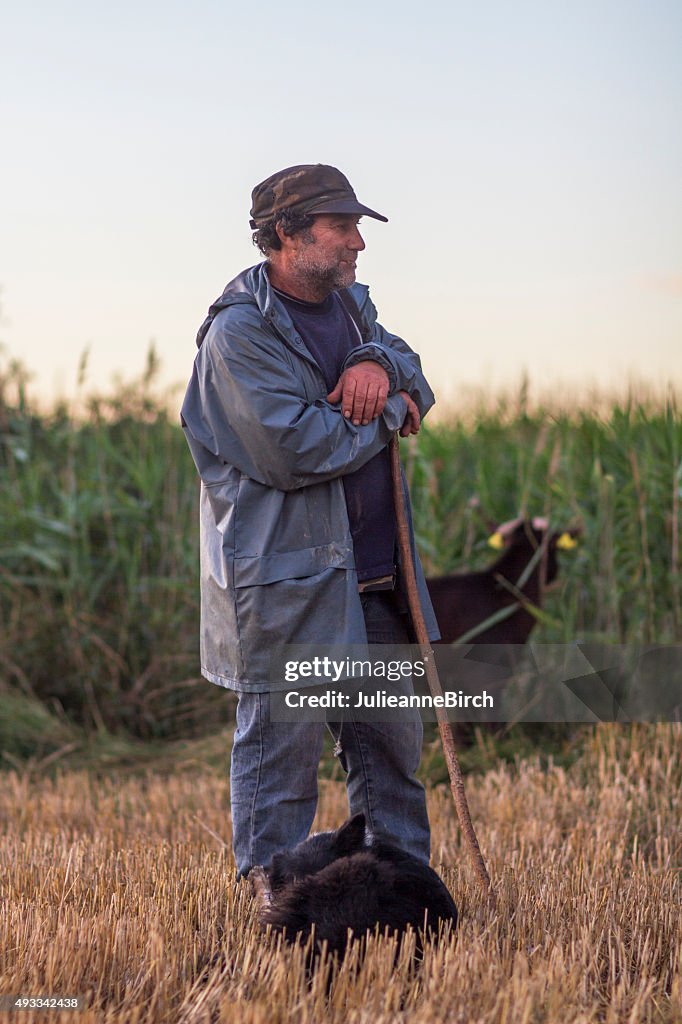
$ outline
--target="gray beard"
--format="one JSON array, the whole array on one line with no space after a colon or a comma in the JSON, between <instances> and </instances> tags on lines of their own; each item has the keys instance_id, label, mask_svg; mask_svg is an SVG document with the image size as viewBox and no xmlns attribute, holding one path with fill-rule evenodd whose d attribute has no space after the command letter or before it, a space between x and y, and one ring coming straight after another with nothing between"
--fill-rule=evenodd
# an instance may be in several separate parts
<instances>
[{"instance_id":1,"label":"gray beard","mask_svg":"<svg viewBox=\"0 0 682 1024\"><path fill-rule=\"evenodd\" d=\"M323 267L318 265L313 261L308 260L305 248L298 258L295 268L301 280L325 297L333 291L348 286L355 281L355 271L351 268L344 269L339 265L332 267Z\"/></svg>"},{"instance_id":2,"label":"gray beard","mask_svg":"<svg viewBox=\"0 0 682 1024\"><path fill-rule=\"evenodd\" d=\"M346 287L354 281L355 275L339 267L326 269L318 268L311 268L306 275L306 280L318 290L324 290L328 294L340 288Z\"/></svg>"}]
</instances>

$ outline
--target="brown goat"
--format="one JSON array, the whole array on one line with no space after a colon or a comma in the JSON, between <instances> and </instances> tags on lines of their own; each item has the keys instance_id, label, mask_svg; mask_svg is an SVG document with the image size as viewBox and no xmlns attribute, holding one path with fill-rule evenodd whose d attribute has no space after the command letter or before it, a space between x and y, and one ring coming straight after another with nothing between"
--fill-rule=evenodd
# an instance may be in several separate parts
<instances>
[{"instance_id":1,"label":"brown goat","mask_svg":"<svg viewBox=\"0 0 682 1024\"><path fill-rule=\"evenodd\" d=\"M500 526L491 540L506 549L496 562L486 570L427 578L427 585L441 633L441 643L452 643L469 633L469 642L483 644L524 644L537 621L524 602L540 608L544 589L558 576L557 549L573 547L579 530L548 533L548 522L537 516L532 520L517 519ZM515 605L519 606L506 617L476 632L477 628L498 612Z\"/></svg>"}]
</instances>

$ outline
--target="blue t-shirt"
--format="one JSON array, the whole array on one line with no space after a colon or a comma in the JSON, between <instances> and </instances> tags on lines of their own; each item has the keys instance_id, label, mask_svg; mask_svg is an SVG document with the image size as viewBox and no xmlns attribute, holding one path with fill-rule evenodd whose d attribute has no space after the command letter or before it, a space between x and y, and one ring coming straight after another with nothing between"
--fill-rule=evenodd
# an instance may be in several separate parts
<instances>
[{"instance_id":1,"label":"blue t-shirt","mask_svg":"<svg viewBox=\"0 0 682 1024\"><path fill-rule=\"evenodd\" d=\"M395 569L396 528L389 454L386 447L359 469L342 476L359 582L392 574ZM343 363L349 352L361 343L359 331L338 295L334 291L321 303L306 302L275 290L287 310L298 333L323 374L328 391L332 391L338 381Z\"/></svg>"}]
</instances>

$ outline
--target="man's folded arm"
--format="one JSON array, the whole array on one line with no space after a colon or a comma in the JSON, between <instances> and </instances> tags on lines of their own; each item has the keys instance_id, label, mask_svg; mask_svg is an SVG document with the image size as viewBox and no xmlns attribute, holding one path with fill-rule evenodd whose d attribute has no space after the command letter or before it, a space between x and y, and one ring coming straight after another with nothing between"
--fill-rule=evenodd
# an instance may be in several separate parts
<instances>
[{"instance_id":1,"label":"man's folded arm","mask_svg":"<svg viewBox=\"0 0 682 1024\"><path fill-rule=\"evenodd\" d=\"M300 379L269 334L251 329L244 333L223 324L206 338L198 355L182 412L183 425L190 438L221 460L235 466L250 478L280 490L293 490L335 478L358 469L385 447L392 435L404 423L407 406L403 398L396 394L389 398L382 414L365 426L356 426L343 416L339 407L330 405L323 397L311 403L306 399Z\"/></svg>"},{"instance_id":2,"label":"man's folded arm","mask_svg":"<svg viewBox=\"0 0 682 1024\"><path fill-rule=\"evenodd\" d=\"M435 397L422 371L420 358L407 344L402 338L387 331L377 320L377 311L366 292L360 307L362 315L371 332L367 342L354 348L345 359L343 369L365 360L377 361L388 372L391 395L403 389L408 392L417 405L422 419L435 402Z\"/></svg>"}]
</instances>

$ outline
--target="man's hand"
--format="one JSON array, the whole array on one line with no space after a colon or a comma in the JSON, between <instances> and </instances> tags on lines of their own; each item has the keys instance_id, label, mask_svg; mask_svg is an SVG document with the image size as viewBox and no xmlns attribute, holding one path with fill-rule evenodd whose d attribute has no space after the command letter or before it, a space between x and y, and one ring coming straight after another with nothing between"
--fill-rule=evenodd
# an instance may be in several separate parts
<instances>
[{"instance_id":1,"label":"man's hand","mask_svg":"<svg viewBox=\"0 0 682 1024\"><path fill-rule=\"evenodd\" d=\"M385 369L377 362L370 360L364 360L345 370L342 374L332 392L327 395L327 399L332 405L341 402L343 415L347 418L351 418L354 425L367 424L382 413L389 393L389 378Z\"/></svg>"},{"instance_id":2,"label":"man's hand","mask_svg":"<svg viewBox=\"0 0 682 1024\"><path fill-rule=\"evenodd\" d=\"M389 386L388 374L378 362L365 360L344 371L332 392L327 395L327 399L332 405L341 402L343 415L347 418L352 418L354 425L365 425L382 413L388 396ZM402 437L419 433L421 419L417 405L406 391L402 390L397 393L404 399L407 405L406 415L399 432Z\"/></svg>"},{"instance_id":3,"label":"man's hand","mask_svg":"<svg viewBox=\"0 0 682 1024\"><path fill-rule=\"evenodd\" d=\"M420 414L417 405L406 391L402 390L397 393L405 400L407 406L407 410L405 418L399 432L401 437L406 437L411 434L418 434L420 427Z\"/></svg>"}]
</instances>

